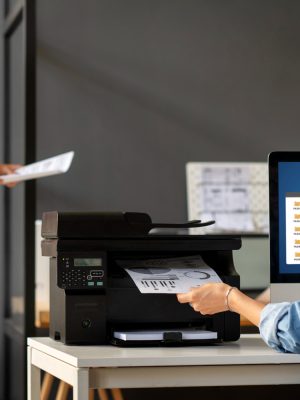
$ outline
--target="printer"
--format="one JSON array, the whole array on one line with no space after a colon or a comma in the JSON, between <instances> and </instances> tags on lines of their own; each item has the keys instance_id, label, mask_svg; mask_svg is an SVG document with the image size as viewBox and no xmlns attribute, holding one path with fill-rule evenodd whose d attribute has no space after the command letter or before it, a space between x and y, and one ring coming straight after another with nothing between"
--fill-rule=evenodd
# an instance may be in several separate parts
<instances>
[{"instance_id":1,"label":"printer","mask_svg":"<svg viewBox=\"0 0 300 400\"><path fill-rule=\"evenodd\" d=\"M214 222L191 221L185 224L153 224L149 215L144 213L114 212L66 212L50 211L42 214L42 255L50 258L50 337L69 345L96 345L111 344L128 346L163 345L187 345L213 343L238 340L240 333L240 317L235 313L228 311L212 315L202 315L196 312L188 305L179 303L175 295L167 294L142 294L121 264L143 263L147 260L165 260L186 257L199 256L205 263L214 270L223 281L232 286L239 287L240 280L233 263L232 251L241 248L241 237L228 235L189 235L187 228L204 226ZM139 332L161 332L160 336L146 336L147 340L135 334ZM182 229L187 231L179 234L170 233L171 228ZM193 335L194 332L209 332L211 335ZM124 341L124 333L134 332L133 337L127 335ZM157 228L157 233L153 233L153 228Z\"/></svg>"}]
</instances>

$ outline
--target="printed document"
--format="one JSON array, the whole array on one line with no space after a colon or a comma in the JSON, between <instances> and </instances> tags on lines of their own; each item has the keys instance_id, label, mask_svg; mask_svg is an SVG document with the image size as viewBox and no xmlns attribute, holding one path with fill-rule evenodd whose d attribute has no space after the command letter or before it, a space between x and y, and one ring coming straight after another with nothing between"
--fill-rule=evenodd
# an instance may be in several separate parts
<instances>
[{"instance_id":1,"label":"printed document","mask_svg":"<svg viewBox=\"0 0 300 400\"><path fill-rule=\"evenodd\" d=\"M134 260L122 260L117 262L130 276L141 293L154 293L158 294L163 293L172 294L188 292L190 288L200 286L206 283L213 282L222 282L216 272L204 262L201 256L190 256L188 257L182 257L162 259Z\"/></svg>"},{"instance_id":2,"label":"printed document","mask_svg":"<svg viewBox=\"0 0 300 400\"><path fill-rule=\"evenodd\" d=\"M5 175L1 175L0 178L4 184L12 182L16 182L44 177L52 175L64 173L68 171L72 162L75 152L71 151L66 153L24 166L19 168L12 174Z\"/></svg>"},{"instance_id":3,"label":"printed document","mask_svg":"<svg viewBox=\"0 0 300 400\"><path fill-rule=\"evenodd\" d=\"M199 219L204 221L209 220L215 220L215 224L207 227L201 228L201 233L219 233L223 232L256 233L268 233L268 169L266 163L258 162L188 162L186 168L187 176L188 210L188 216L190 220ZM189 230L191 234L199 234L199 228L192 228Z\"/></svg>"}]
</instances>

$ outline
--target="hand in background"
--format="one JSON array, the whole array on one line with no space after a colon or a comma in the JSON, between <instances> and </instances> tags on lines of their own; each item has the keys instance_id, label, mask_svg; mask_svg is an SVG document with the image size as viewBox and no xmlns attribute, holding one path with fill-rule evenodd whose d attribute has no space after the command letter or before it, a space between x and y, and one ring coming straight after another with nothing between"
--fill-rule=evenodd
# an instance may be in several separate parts
<instances>
[{"instance_id":1,"label":"hand in background","mask_svg":"<svg viewBox=\"0 0 300 400\"><path fill-rule=\"evenodd\" d=\"M13 174L17 169L21 167L21 165L19 164L0 164L0 175L4 175ZM4 185L10 188L15 186L18 183L12 182L5 184L0 178L0 184L3 185Z\"/></svg>"}]
</instances>

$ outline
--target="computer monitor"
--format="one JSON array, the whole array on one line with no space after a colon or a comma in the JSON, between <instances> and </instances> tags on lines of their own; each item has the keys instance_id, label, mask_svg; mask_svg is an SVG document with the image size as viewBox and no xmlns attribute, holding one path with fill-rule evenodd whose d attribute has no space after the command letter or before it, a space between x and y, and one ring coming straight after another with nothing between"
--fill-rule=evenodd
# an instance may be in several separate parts
<instances>
[{"instance_id":1,"label":"computer monitor","mask_svg":"<svg viewBox=\"0 0 300 400\"><path fill-rule=\"evenodd\" d=\"M270 262L271 302L286 301L300 300L300 152L272 152L269 156L269 202L270 224Z\"/></svg>"}]
</instances>

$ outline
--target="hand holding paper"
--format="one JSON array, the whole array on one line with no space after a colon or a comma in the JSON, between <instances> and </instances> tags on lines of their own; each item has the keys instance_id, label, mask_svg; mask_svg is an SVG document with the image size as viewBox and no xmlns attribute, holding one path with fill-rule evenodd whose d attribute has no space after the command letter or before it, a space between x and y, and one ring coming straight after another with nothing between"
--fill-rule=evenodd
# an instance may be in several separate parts
<instances>
[{"instance_id":1,"label":"hand holding paper","mask_svg":"<svg viewBox=\"0 0 300 400\"><path fill-rule=\"evenodd\" d=\"M15 172L4 175L0 175L0 179L4 185L8 184L26 180L39 178L48 176L67 172L72 162L75 152L71 151L66 153L31 164L12 170ZM0 173L6 172L0 169Z\"/></svg>"},{"instance_id":2,"label":"hand holding paper","mask_svg":"<svg viewBox=\"0 0 300 400\"><path fill-rule=\"evenodd\" d=\"M15 171L16 170L22 166L19 164L0 164L0 172L1 176L3 174L6 176L14 173ZM0 184L2 184L8 187L12 187L16 185L16 182L7 183L2 180L0 176Z\"/></svg>"}]
</instances>

